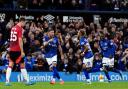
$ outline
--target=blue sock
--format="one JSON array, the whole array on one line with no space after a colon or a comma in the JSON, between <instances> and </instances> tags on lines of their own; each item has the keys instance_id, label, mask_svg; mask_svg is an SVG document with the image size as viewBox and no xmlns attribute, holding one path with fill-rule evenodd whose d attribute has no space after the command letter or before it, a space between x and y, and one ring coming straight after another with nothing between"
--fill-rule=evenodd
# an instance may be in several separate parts
<instances>
[{"instance_id":1,"label":"blue sock","mask_svg":"<svg viewBox=\"0 0 128 89\"><path fill-rule=\"evenodd\" d=\"M53 70L53 78L56 78L56 74Z\"/></svg>"},{"instance_id":2,"label":"blue sock","mask_svg":"<svg viewBox=\"0 0 128 89\"><path fill-rule=\"evenodd\" d=\"M86 78L86 79L90 79L89 76L89 74L87 70L85 69L83 69L84 74Z\"/></svg>"},{"instance_id":3,"label":"blue sock","mask_svg":"<svg viewBox=\"0 0 128 89\"><path fill-rule=\"evenodd\" d=\"M105 72L105 74L108 80L111 80L108 72Z\"/></svg>"},{"instance_id":4,"label":"blue sock","mask_svg":"<svg viewBox=\"0 0 128 89\"><path fill-rule=\"evenodd\" d=\"M60 78L60 77L56 67L53 67L53 78L54 76L57 77L59 80Z\"/></svg>"}]
</instances>

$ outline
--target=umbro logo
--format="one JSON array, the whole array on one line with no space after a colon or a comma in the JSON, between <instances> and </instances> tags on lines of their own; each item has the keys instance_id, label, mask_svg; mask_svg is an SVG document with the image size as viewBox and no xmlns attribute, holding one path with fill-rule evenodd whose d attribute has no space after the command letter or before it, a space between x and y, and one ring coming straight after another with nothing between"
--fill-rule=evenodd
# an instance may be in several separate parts
<instances>
[{"instance_id":1,"label":"umbro logo","mask_svg":"<svg viewBox=\"0 0 128 89\"><path fill-rule=\"evenodd\" d=\"M50 21L54 19L55 17L49 14L45 16L44 15L44 19L47 19L45 20Z\"/></svg>"}]
</instances>

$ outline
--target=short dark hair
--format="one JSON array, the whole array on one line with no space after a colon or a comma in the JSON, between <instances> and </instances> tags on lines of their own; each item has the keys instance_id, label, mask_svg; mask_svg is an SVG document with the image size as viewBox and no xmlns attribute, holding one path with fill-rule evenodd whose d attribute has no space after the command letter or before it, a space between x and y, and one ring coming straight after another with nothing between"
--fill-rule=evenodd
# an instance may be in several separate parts
<instances>
[{"instance_id":1,"label":"short dark hair","mask_svg":"<svg viewBox=\"0 0 128 89\"><path fill-rule=\"evenodd\" d=\"M29 53L26 55L31 57L32 56L31 53Z\"/></svg>"},{"instance_id":2,"label":"short dark hair","mask_svg":"<svg viewBox=\"0 0 128 89\"><path fill-rule=\"evenodd\" d=\"M25 21L25 18L24 17L20 17L19 20L19 22L24 21Z\"/></svg>"},{"instance_id":3,"label":"short dark hair","mask_svg":"<svg viewBox=\"0 0 128 89\"><path fill-rule=\"evenodd\" d=\"M80 32L83 37L84 35L85 37L86 33L84 29L80 29Z\"/></svg>"}]
</instances>

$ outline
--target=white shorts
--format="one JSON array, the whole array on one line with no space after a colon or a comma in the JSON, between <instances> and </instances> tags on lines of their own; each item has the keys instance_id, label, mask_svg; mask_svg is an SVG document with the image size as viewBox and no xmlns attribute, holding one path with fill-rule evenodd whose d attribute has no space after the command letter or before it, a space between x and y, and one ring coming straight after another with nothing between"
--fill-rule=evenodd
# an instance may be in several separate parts
<instances>
[{"instance_id":1,"label":"white shorts","mask_svg":"<svg viewBox=\"0 0 128 89\"><path fill-rule=\"evenodd\" d=\"M112 66L114 66L114 58L110 58L112 59L104 57L103 57L102 61L103 65Z\"/></svg>"},{"instance_id":2,"label":"white shorts","mask_svg":"<svg viewBox=\"0 0 128 89\"><path fill-rule=\"evenodd\" d=\"M57 63L57 55L54 56L50 58L46 58L47 63L50 65L53 63Z\"/></svg>"},{"instance_id":3,"label":"white shorts","mask_svg":"<svg viewBox=\"0 0 128 89\"><path fill-rule=\"evenodd\" d=\"M85 58L84 57L83 62L86 66L87 67L92 67L93 65L93 61L94 57L92 57L87 59Z\"/></svg>"}]
</instances>

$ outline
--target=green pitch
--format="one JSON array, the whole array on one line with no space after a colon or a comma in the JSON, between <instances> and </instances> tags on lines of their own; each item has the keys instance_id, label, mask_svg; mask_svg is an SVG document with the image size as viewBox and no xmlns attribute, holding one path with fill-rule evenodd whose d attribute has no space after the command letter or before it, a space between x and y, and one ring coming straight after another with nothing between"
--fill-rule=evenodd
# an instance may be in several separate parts
<instances>
[{"instance_id":1,"label":"green pitch","mask_svg":"<svg viewBox=\"0 0 128 89\"><path fill-rule=\"evenodd\" d=\"M64 85L60 85L59 83L54 84L56 85L51 85L47 82L40 82L36 83L36 84L31 86L27 86L22 83L12 83L11 82L12 86L4 86L4 83L0 83L0 89L128 89L128 82L117 82L107 83L93 82L93 83L89 85L84 83L85 82L65 82L65 84Z\"/></svg>"}]
</instances>

